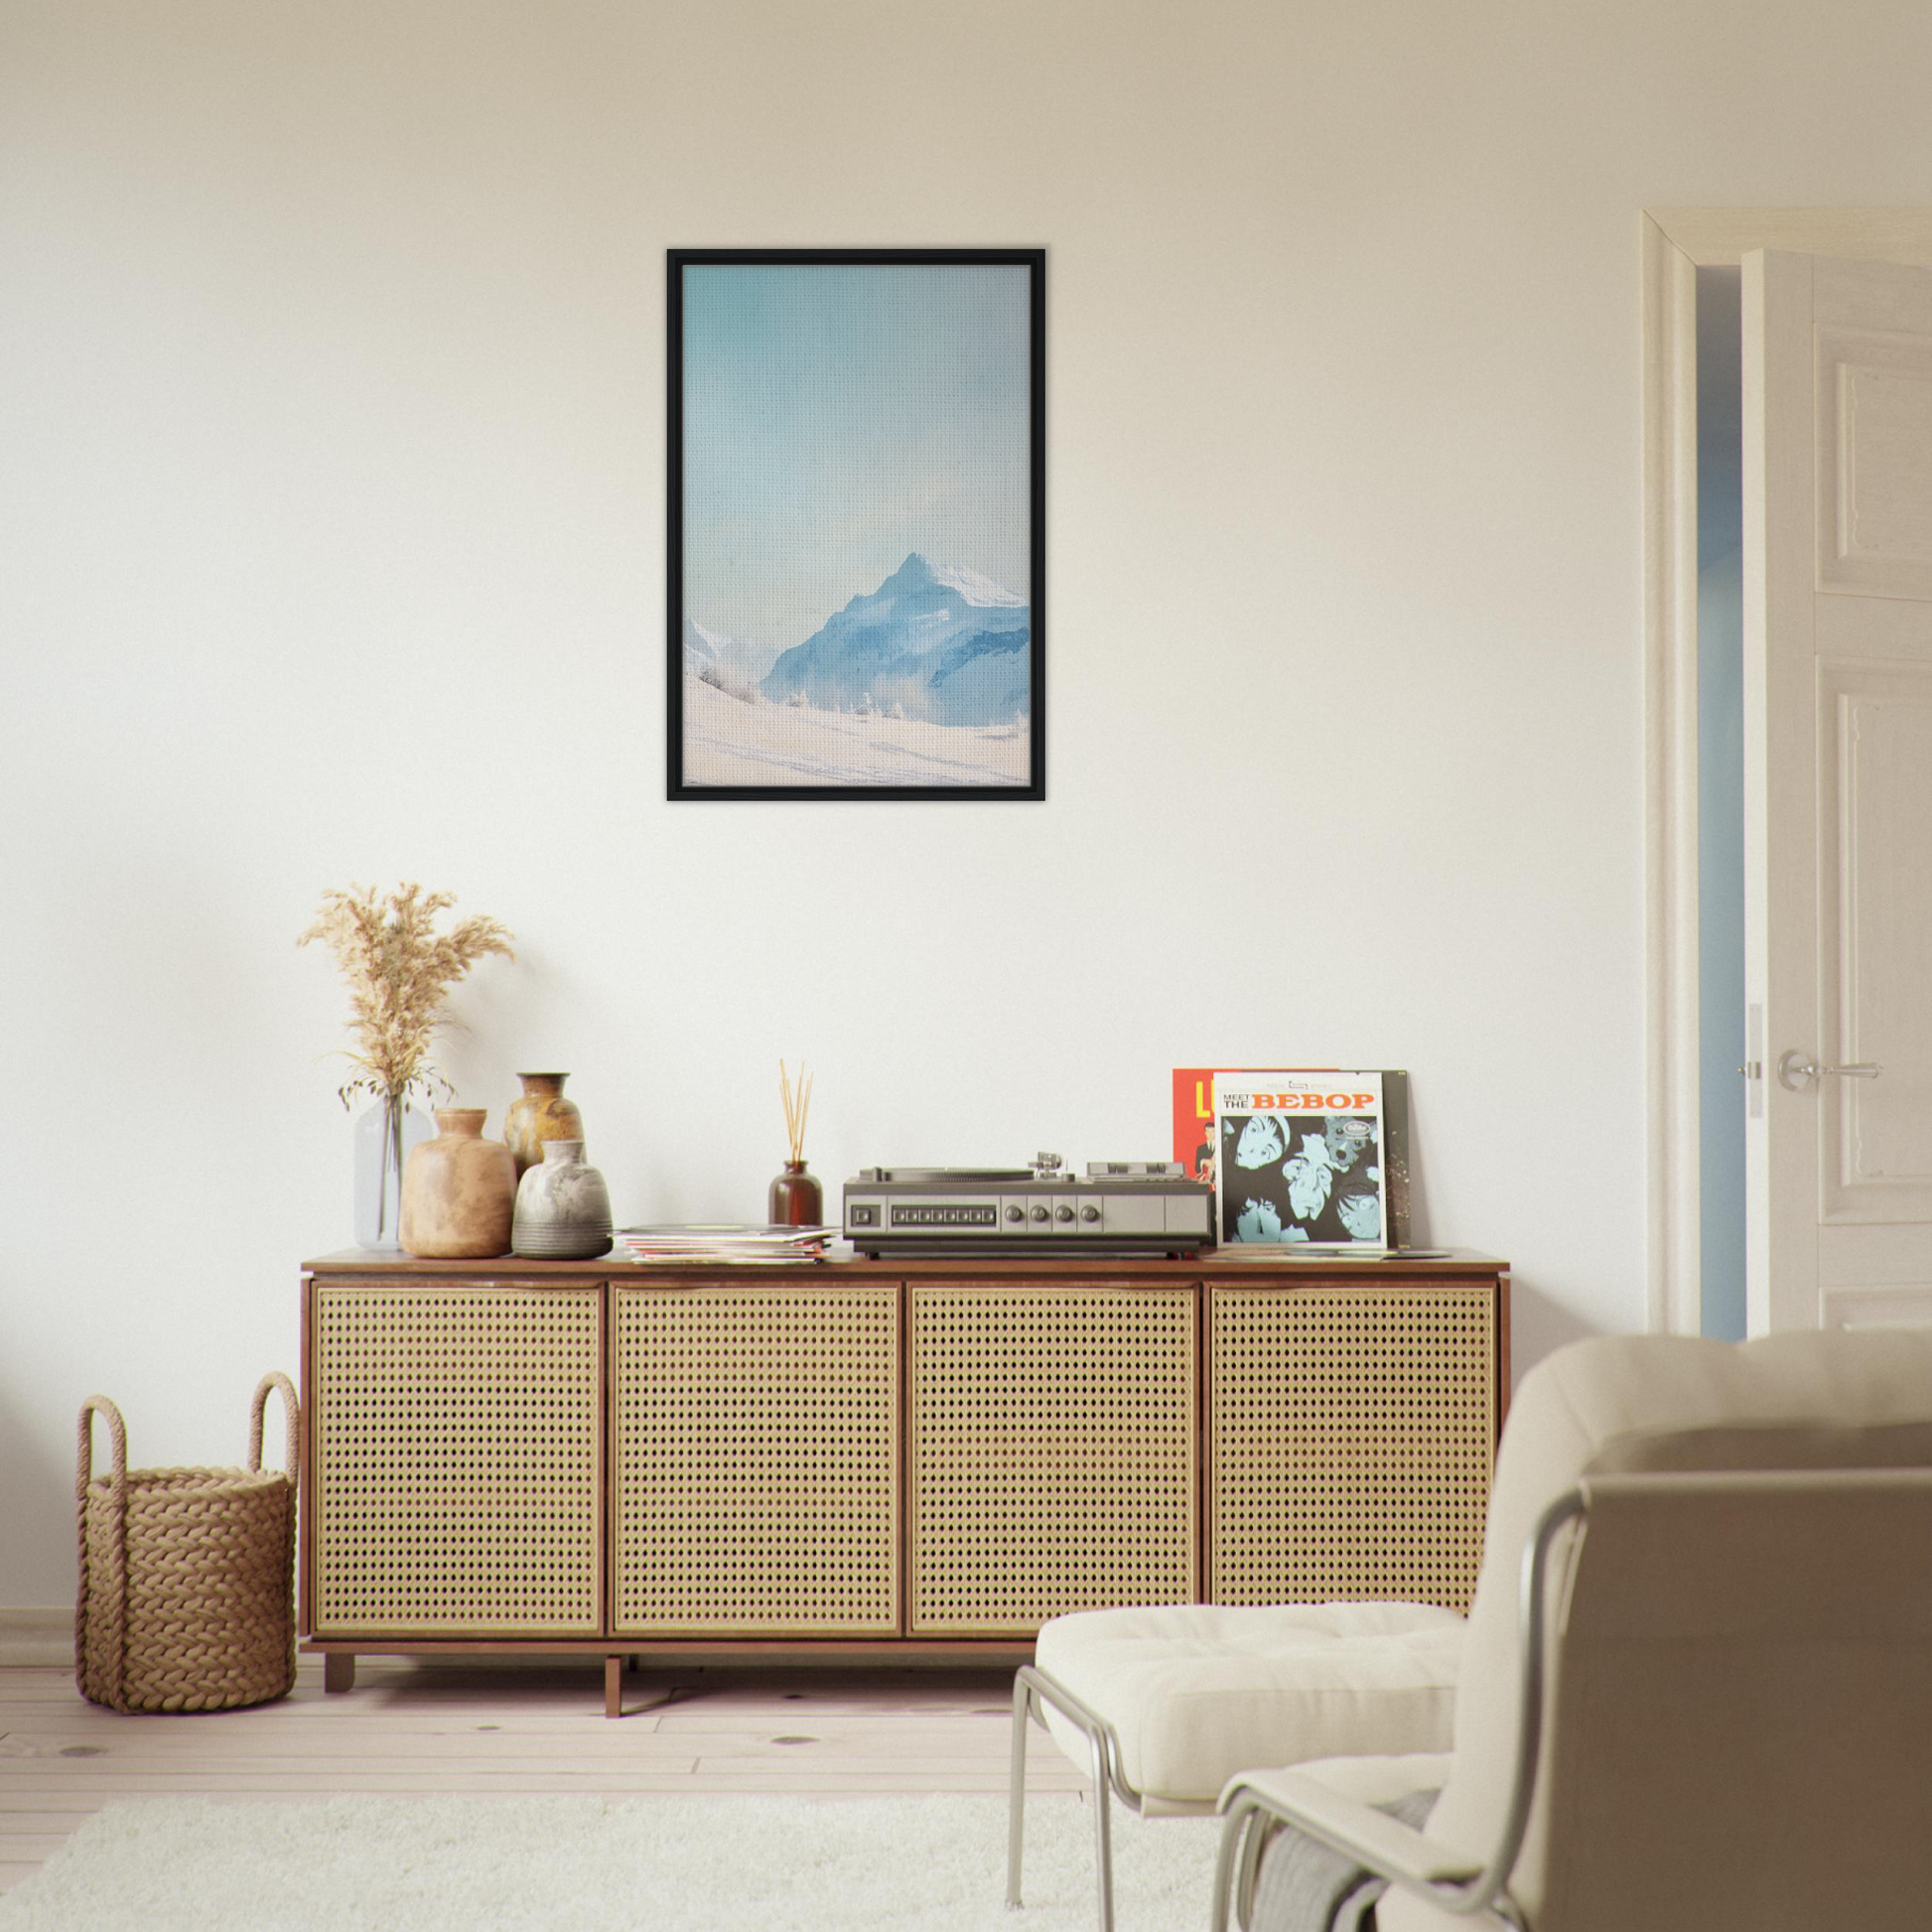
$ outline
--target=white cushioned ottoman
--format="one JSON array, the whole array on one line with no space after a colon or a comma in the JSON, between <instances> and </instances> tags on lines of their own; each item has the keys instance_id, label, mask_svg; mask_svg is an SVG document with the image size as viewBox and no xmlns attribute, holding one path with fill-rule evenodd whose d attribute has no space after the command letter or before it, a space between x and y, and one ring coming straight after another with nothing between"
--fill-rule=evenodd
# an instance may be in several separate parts
<instances>
[{"instance_id":1,"label":"white cushioned ottoman","mask_svg":"<svg viewBox=\"0 0 1932 1932\"><path fill-rule=\"evenodd\" d=\"M1038 1632L1035 1666L1114 1725L1123 1774L1150 1813L1212 1810L1226 1782L1240 1771L1331 1757L1449 1751L1464 1617L1440 1606L1406 1602L1340 1602L1323 1604L1251 1607L1192 1605L1119 1608L1069 1614L1049 1620ZM1089 1746L1077 1727L1048 1704L1042 1715L1055 1742L1082 1769L1090 1763Z\"/></svg>"}]
</instances>

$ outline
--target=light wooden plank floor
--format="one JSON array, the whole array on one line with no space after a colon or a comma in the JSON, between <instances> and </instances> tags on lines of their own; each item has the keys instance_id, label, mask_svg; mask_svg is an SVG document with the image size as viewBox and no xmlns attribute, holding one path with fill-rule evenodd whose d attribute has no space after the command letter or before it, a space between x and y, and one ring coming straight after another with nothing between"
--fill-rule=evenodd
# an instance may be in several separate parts
<instances>
[{"instance_id":1,"label":"light wooden plank floor","mask_svg":"<svg viewBox=\"0 0 1932 1932\"><path fill-rule=\"evenodd\" d=\"M103 1804L145 1795L204 1795L222 1800L321 1798L338 1794L755 1792L1005 1792L1009 1743L1011 1671L688 1668L627 1675L621 1720L603 1717L602 1660L549 1664L360 1660L352 1693L325 1695L320 1659L303 1657L291 1697L253 1710L167 1717L125 1717L81 1701L68 1669L0 1668L0 1889L20 1881ZM1030 1790L1080 1790L1080 1776L1035 1728L1029 1753Z\"/></svg>"}]
</instances>

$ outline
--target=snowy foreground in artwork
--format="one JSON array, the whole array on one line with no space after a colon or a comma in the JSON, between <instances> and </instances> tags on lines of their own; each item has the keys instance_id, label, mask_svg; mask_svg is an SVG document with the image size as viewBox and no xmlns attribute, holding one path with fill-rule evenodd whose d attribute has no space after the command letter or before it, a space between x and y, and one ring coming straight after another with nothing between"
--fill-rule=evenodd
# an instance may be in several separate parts
<instances>
[{"instance_id":1,"label":"snowy foreground in artwork","mask_svg":"<svg viewBox=\"0 0 1932 1932\"><path fill-rule=\"evenodd\" d=\"M1032 616L1026 600L969 568L932 564L915 550L874 590L854 597L799 645L762 650L685 618L683 625L683 778L693 785L1022 786L1031 780Z\"/></svg>"},{"instance_id":2,"label":"snowy foreground in artwork","mask_svg":"<svg viewBox=\"0 0 1932 1932\"><path fill-rule=\"evenodd\" d=\"M761 694L731 695L688 670L683 681L683 780L687 785L968 786L1026 785L1030 776L1030 732L1026 721L990 726L944 725L873 713L856 715L761 700Z\"/></svg>"}]
</instances>

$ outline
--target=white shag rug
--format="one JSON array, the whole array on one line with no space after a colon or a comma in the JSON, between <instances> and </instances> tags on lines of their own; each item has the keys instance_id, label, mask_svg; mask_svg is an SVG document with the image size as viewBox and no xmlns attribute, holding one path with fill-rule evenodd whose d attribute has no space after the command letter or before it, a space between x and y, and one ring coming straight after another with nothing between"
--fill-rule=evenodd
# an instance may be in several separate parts
<instances>
[{"instance_id":1,"label":"white shag rug","mask_svg":"<svg viewBox=\"0 0 1932 1932\"><path fill-rule=\"evenodd\" d=\"M0 1932L1092 1932L1097 1920L1092 1812L1075 1797L1045 1793L1028 1802L1023 1913L1004 1911L1006 1809L1004 1798L953 1795L817 1799L787 1795L594 1797L345 1797L310 1803L164 1799L113 1804L88 1821L35 1874L0 1896ZM1198 1932L1207 1925L1218 1820L1190 1818L1144 1821L1116 1806L1113 1817L1117 1932Z\"/></svg>"}]
</instances>

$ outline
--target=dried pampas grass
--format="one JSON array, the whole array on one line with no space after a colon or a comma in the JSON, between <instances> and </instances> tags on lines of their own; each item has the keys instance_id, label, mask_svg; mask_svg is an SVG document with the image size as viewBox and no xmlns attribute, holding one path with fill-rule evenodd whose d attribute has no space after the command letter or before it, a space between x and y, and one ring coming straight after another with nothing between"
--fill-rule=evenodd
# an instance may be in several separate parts
<instances>
[{"instance_id":1,"label":"dried pampas grass","mask_svg":"<svg viewBox=\"0 0 1932 1932\"><path fill-rule=\"evenodd\" d=\"M298 946L322 939L331 947L351 996L353 1048L342 1049L356 1071L339 1091L345 1107L356 1092L397 1100L415 1088L444 1083L427 1055L437 1028L455 1023L444 1005L447 993L478 960L494 953L514 959L511 933L496 920L481 916L466 917L445 934L435 931L435 918L455 903L454 897L408 883L379 898L373 886L326 893L315 923L298 938Z\"/></svg>"}]
</instances>

